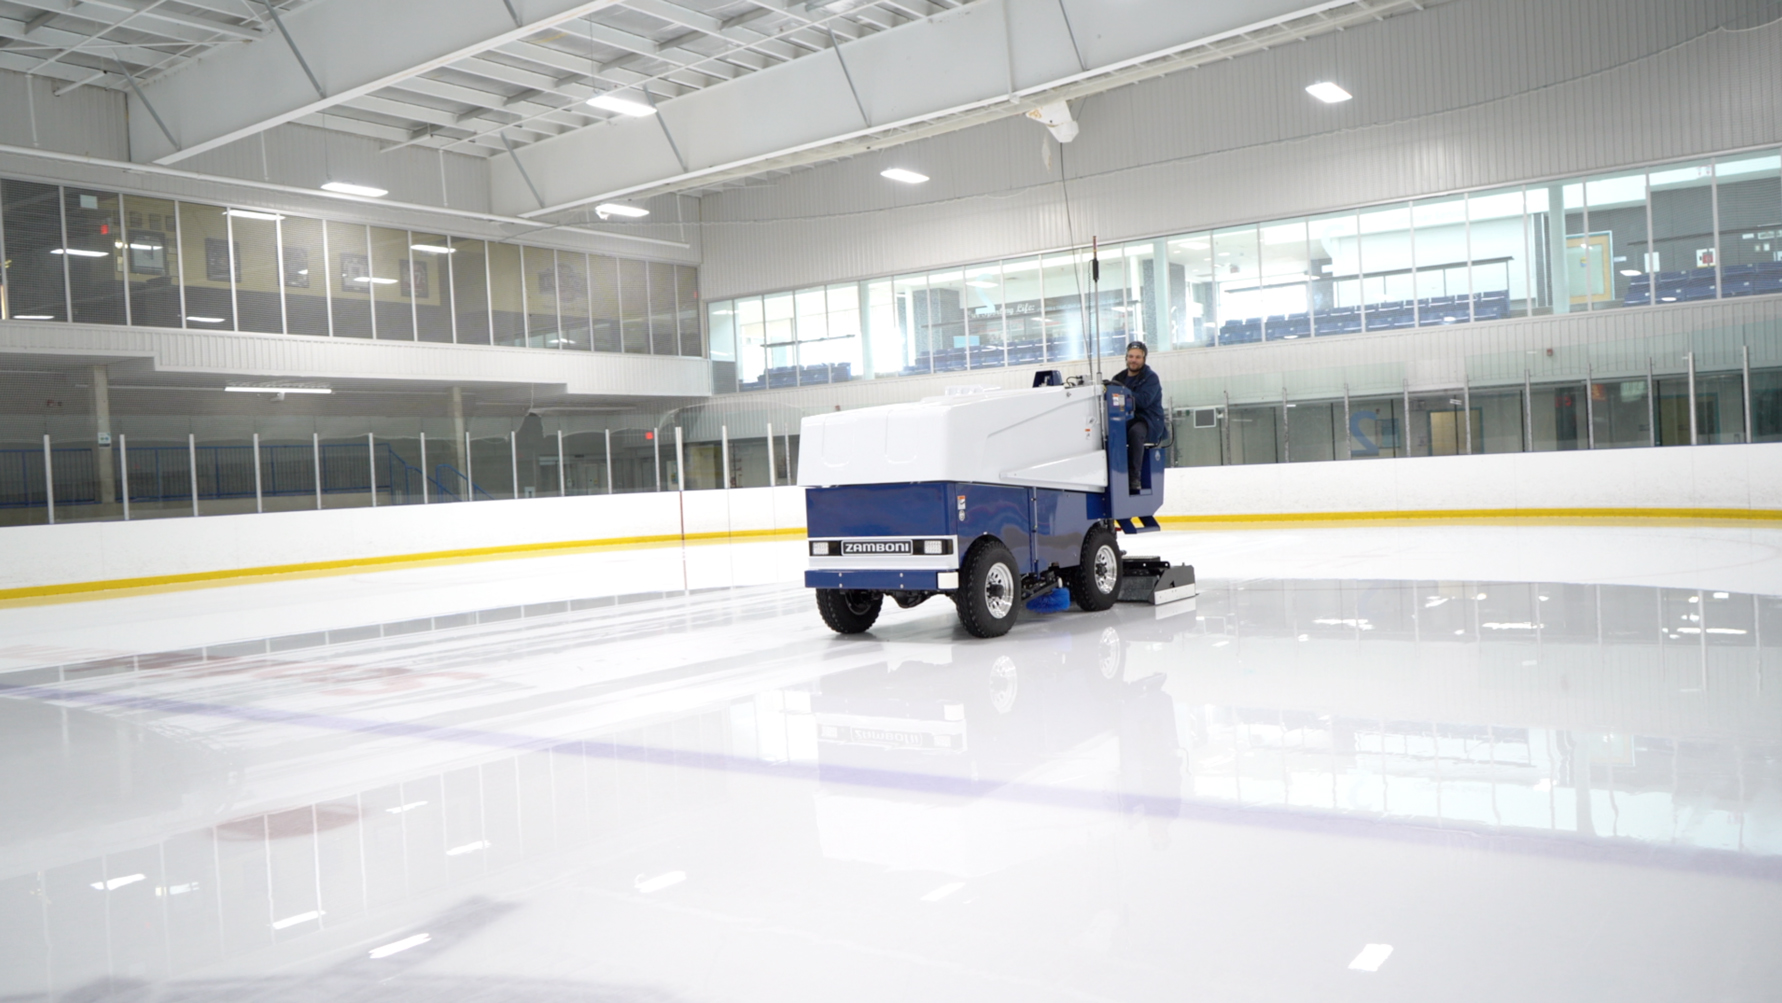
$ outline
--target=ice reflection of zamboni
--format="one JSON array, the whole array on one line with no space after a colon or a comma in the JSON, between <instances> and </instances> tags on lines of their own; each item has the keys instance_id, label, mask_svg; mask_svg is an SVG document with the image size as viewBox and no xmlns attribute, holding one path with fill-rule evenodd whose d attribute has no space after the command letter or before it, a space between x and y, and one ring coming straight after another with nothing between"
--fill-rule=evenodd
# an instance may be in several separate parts
<instances>
[{"instance_id":1,"label":"ice reflection of zamboni","mask_svg":"<svg viewBox=\"0 0 1782 1003\"><path fill-rule=\"evenodd\" d=\"M1133 415L1133 398L1123 385L1066 384L1056 369L1036 373L1032 389L950 391L946 396L808 417L802 423L798 480L806 489L810 565L805 577L825 622L838 633L859 633L873 626L886 596L908 609L939 593L951 597L965 630L978 637L1006 634L1025 602L1065 586L1079 609L1099 612L1122 600L1162 603L1193 595L1193 571L1158 559L1125 556L1117 543L1115 528L1131 533L1158 529L1155 515L1163 500L1163 449L1146 448L1137 491L1129 491L1127 425Z\"/></svg>"}]
</instances>

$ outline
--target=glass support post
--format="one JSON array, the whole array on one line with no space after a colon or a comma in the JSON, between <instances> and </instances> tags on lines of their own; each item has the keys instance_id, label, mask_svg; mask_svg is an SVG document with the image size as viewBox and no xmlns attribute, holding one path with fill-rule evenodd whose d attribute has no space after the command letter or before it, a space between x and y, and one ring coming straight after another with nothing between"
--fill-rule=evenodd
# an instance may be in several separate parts
<instances>
[{"instance_id":1,"label":"glass support post","mask_svg":"<svg viewBox=\"0 0 1782 1003\"><path fill-rule=\"evenodd\" d=\"M1471 422L1470 395L1470 378L1463 374L1463 395L1462 400L1463 412L1462 419L1465 432L1466 453L1471 456L1474 452L1474 446Z\"/></svg>"},{"instance_id":2,"label":"glass support post","mask_svg":"<svg viewBox=\"0 0 1782 1003\"><path fill-rule=\"evenodd\" d=\"M1595 449L1594 402L1594 386L1593 367L1587 364L1586 395L1586 414L1587 432L1586 439L1587 449Z\"/></svg>"},{"instance_id":3,"label":"glass support post","mask_svg":"<svg viewBox=\"0 0 1782 1003\"><path fill-rule=\"evenodd\" d=\"M566 475L564 469L563 431L560 427L556 432L557 446L557 465L560 497L566 497Z\"/></svg>"},{"instance_id":4,"label":"glass support post","mask_svg":"<svg viewBox=\"0 0 1782 1003\"><path fill-rule=\"evenodd\" d=\"M259 432L254 432L252 438L256 508L257 514L263 514L263 491L261 462L260 439Z\"/></svg>"},{"instance_id":5,"label":"glass support post","mask_svg":"<svg viewBox=\"0 0 1782 1003\"><path fill-rule=\"evenodd\" d=\"M188 447L190 491L193 517L200 515L199 508L198 477L196 461L195 433L188 433Z\"/></svg>"},{"instance_id":6,"label":"glass support post","mask_svg":"<svg viewBox=\"0 0 1782 1003\"><path fill-rule=\"evenodd\" d=\"M777 487L777 475L773 440L772 423L767 423L766 428L766 438L769 481L770 488Z\"/></svg>"},{"instance_id":7,"label":"glass support post","mask_svg":"<svg viewBox=\"0 0 1782 1003\"><path fill-rule=\"evenodd\" d=\"M1697 416L1697 405L1694 352L1687 352L1685 356L1687 368L1690 445L1697 445L1699 438Z\"/></svg>"},{"instance_id":8,"label":"glass support post","mask_svg":"<svg viewBox=\"0 0 1782 1003\"><path fill-rule=\"evenodd\" d=\"M660 427L656 427L651 434L655 485L655 490L659 493L662 489L662 479L660 449Z\"/></svg>"},{"instance_id":9,"label":"glass support post","mask_svg":"<svg viewBox=\"0 0 1782 1003\"><path fill-rule=\"evenodd\" d=\"M123 520L129 521L131 517L130 510L130 493L127 442L127 436L121 433L119 434L120 477L122 494Z\"/></svg>"},{"instance_id":10,"label":"glass support post","mask_svg":"<svg viewBox=\"0 0 1782 1003\"><path fill-rule=\"evenodd\" d=\"M612 494L614 490L611 443L611 429L604 430L605 450L606 486L608 494Z\"/></svg>"},{"instance_id":11,"label":"glass support post","mask_svg":"<svg viewBox=\"0 0 1782 1003\"><path fill-rule=\"evenodd\" d=\"M1744 430L1744 442L1749 443L1753 442L1753 426L1749 345L1741 345L1741 364Z\"/></svg>"},{"instance_id":12,"label":"glass support post","mask_svg":"<svg viewBox=\"0 0 1782 1003\"><path fill-rule=\"evenodd\" d=\"M322 467L319 440L319 433L312 432L312 452L316 509L321 510L323 506Z\"/></svg>"},{"instance_id":13,"label":"glass support post","mask_svg":"<svg viewBox=\"0 0 1782 1003\"><path fill-rule=\"evenodd\" d=\"M519 491L517 459L517 432L510 429L510 467L512 490L512 497L517 500L520 496Z\"/></svg>"},{"instance_id":14,"label":"glass support post","mask_svg":"<svg viewBox=\"0 0 1782 1003\"><path fill-rule=\"evenodd\" d=\"M373 508L377 507L376 465L375 442L374 433L368 431L367 435L368 451L368 471L370 483L370 504Z\"/></svg>"},{"instance_id":15,"label":"glass support post","mask_svg":"<svg viewBox=\"0 0 1782 1003\"><path fill-rule=\"evenodd\" d=\"M430 495L428 483L428 471L426 437L423 429L419 434L420 467L422 475L422 483L423 505L430 504Z\"/></svg>"},{"instance_id":16,"label":"glass support post","mask_svg":"<svg viewBox=\"0 0 1782 1003\"><path fill-rule=\"evenodd\" d=\"M1349 385L1346 381L1344 385L1343 408L1343 427L1340 433L1341 450L1335 458L1339 459L1352 459L1351 430L1351 410Z\"/></svg>"},{"instance_id":17,"label":"glass support post","mask_svg":"<svg viewBox=\"0 0 1782 1003\"><path fill-rule=\"evenodd\" d=\"M471 449L471 433L467 431L464 434L464 475L466 482L466 493L465 497L467 501L475 501L474 494L476 489L474 484Z\"/></svg>"},{"instance_id":18,"label":"glass support post","mask_svg":"<svg viewBox=\"0 0 1782 1003\"><path fill-rule=\"evenodd\" d=\"M1290 420L1287 388L1282 387L1282 424L1281 447L1281 463L1290 462Z\"/></svg>"},{"instance_id":19,"label":"glass support post","mask_svg":"<svg viewBox=\"0 0 1782 1003\"><path fill-rule=\"evenodd\" d=\"M43 454L46 497L46 504L47 520L49 525L55 525L52 448L50 435L46 432L43 436Z\"/></svg>"},{"instance_id":20,"label":"glass support post","mask_svg":"<svg viewBox=\"0 0 1782 1003\"><path fill-rule=\"evenodd\" d=\"M1525 384L1523 389L1524 447L1525 452L1534 452L1532 421L1532 376L1530 370L1525 369Z\"/></svg>"},{"instance_id":21,"label":"glass support post","mask_svg":"<svg viewBox=\"0 0 1782 1003\"><path fill-rule=\"evenodd\" d=\"M1655 394L1655 388L1654 367L1652 358L1648 356L1648 368L1646 384L1646 394L1648 409L1648 418L1649 446L1654 447L1658 446L1657 435L1658 412Z\"/></svg>"},{"instance_id":22,"label":"glass support post","mask_svg":"<svg viewBox=\"0 0 1782 1003\"><path fill-rule=\"evenodd\" d=\"M721 447L721 485L727 492L730 487L730 454L727 430L727 425L720 425Z\"/></svg>"},{"instance_id":23,"label":"glass support post","mask_svg":"<svg viewBox=\"0 0 1782 1003\"><path fill-rule=\"evenodd\" d=\"M677 491L684 492L686 488L685 479L683 431L681 426L677 425L675 429L675 450L676 472L675 480Z\"/></svg>"},{"instance_id":24,"label":"glass support post","mask_svg":"<svg viewBox=\"0 0 1782 1003\"><path fill-rule=\"evenodd\" d=\"M1570 307L1569 275L1567 268L1566 214L1564 184L1553 184L1548 187L1548 225L1547 230L1548 262L1551 308L1553 314L1569 313Z\"/></svg>"}]
</instances>

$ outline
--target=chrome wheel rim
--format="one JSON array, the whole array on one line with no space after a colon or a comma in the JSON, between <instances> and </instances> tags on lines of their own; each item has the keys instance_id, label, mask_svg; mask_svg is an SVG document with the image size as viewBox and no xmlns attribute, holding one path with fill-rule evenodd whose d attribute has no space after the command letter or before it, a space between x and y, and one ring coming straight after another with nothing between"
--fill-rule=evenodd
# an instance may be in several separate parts
<instances>
[{"instance_id":1,"label":"chrome wheel rim","mask_svg":"<svg viewBox=\"0 0 1782 1003\"><path fill-rule=\"evenodd\" d=\"M1093 572L1095 585L1102 594L1110 594L1117 588L1119 574L1118 558L1111 545L1104 544L1097 549L1094 560Z\"/></svg>"},{"instance_id":2,"label":"chrome wheel rim","mask_svg":"<svg viewBox=\"0 0 1782 1003\"><path fill-rule=\"evenodd\" d=\"M999 562L990 567L986 576L985 589L986 605L990 614L997 619L1001 619L1009 615L1013 607L1013 577L1007 566Z\"/></svg>"}]
</instances>

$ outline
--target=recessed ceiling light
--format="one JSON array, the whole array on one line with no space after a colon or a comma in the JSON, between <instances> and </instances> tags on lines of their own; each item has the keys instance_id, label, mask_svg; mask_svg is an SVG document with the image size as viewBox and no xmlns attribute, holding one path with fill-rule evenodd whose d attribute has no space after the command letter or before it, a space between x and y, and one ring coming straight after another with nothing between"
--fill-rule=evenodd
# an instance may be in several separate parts
<instances>
[{"instance_id":1,"label":"recessed ceiling light","mask_svg":"<svg viewBox=\"0 0 1782 1003\"><path fill-rule=\"evenodd\" d=\"M270 221L279 221L285 218L283 215L275 213L238 209L225 209L225 215L237 218Z\"/></svg>"},{"instance_id":2,"label":"recessed ceiling light","mask_svg":"<svg viewBox=\"0 0 1782 1003\"><path fill-rule=\"evenodd\" d=\"M928 176L902 168L891 168L881 172L881 176L891 180L912 184L920 184L930 180Z\"/></svg>"},{"instance_id":3,"label":"recessed ceiling light","mask_svg":"<svg viewBox=\"0 0 1782 1003\"><path fill-rule=\"evenodd\" d=\"M49 250L51 254L99 258L111 256L111 252L72 248L66 249L56 248Z\"/></svg>"},{"instance_id":4,"label":"recessed ceiling light","mask_svg":"<svg viewBox=\"0 0 1782 1003\"><path fill-rule=\"evenodd\" d=\"M1323 102L1332 104L1350 100L1354 96L1337 84L1329 82L1317 82L1305 88L1307 93Z\"/></svg>"},{"instance_id":5,"label":"recessed ceiling light","mask_svg":"<svg viewBox=\"0 0 1782 1003\"><path fill-rule=\"evenodd\" d=\"M387 190L369 186L337 181L331 181L320 186L324 190L344 194L375 198L384 196L388 194Z\"/></svg>"},{"instance_id":6,"label":"recessed ceiling light","mask_svg":"<svg viewBox=\"0 0 1782 1003\"><path fill-rule=\"evenodd\" d=\"M650 214L649 210L640 207L616 203L602 203L595 207L595 213L603 219L613 216L617 216L629 218L641 218Z\"/></svg>"},{"instance_id":7,"label":"recessed ceiling light","mask_svg":"<svg viewBox=\"0 0 1782 1003\"><path fill-rule=\"evenodd\" d=\"M440 245L424 244L411 244L411 250L419 252L434 254L451 254L456 252L455 248Z\"/></svg>"},{"instance_id":8,"label":"recessed ceiling light","mask_svg":"<svg viewBox=\"0 0 1782 1003\"><path fill-rule=\"evenodd\" d=\"M610 92L597 95L588 99L585 103L593 107L633 117L644 117L656 114L656 109L650 104L616 96Z\"/></svg>"},{"instance_id":9,"label":"recessed ceiling light","mask_svg":"<svg viewBox=\"0 0 1782 1003\"><path fill-rule=\"evenodd\" d=\"M300 394L332 394L331 388L325 387L273 386L255 386L229 385L224 388L226 392L251 393Z\"/></svg>"}]
</instances>

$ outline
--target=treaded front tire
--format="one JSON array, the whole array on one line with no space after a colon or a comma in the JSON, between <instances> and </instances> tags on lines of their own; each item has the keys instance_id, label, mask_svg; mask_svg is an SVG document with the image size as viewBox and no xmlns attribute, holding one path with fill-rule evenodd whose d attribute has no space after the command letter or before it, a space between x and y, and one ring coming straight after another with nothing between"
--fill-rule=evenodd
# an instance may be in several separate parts
<instances>
[{"instance_id":1,"label":"treaded front tire","mask_svg":"<svg viewBox=\"0 0 1782 1003\"><path fill-rule=\"evenodd\" d=\"M855 590L831 589L816 589L816 598L818 609L826 625L839 634L858 634L870 629L880 614L883 602L883 593Z\"/></svg>"},{"instance_id":2,"label":"treaded front tire","mask_svg":"<svg viewBox=\"0 0 1782 1003\"><path fill-rule=\"evenodd\" d=\"M1092 612L1105 611L1113 606L1117 598L1123 573L1121 553L1114 534L1106 526L1098 524L1085 533L1080 551L1078 566L1070 570L1067 577L1072 598L1081 610Z\"/></svg>"},{"instance_id":3,"label":"treaded front tire","mask_svg":"<svg viewBox=\"0 0 1782 1003\"><path fill-rule=\"evenodd\" d=\"M987 537L973 544L960 568L960 586L953 596L960 622L971 635L982 638L996 637L1007 633L1017 619L1021 601L1021 577L1015 566L1013 555L1001 541L993 537Z\"/></svg>"}]
</instances>

